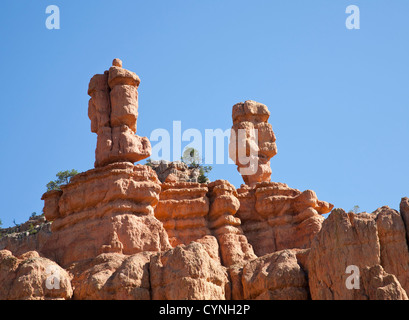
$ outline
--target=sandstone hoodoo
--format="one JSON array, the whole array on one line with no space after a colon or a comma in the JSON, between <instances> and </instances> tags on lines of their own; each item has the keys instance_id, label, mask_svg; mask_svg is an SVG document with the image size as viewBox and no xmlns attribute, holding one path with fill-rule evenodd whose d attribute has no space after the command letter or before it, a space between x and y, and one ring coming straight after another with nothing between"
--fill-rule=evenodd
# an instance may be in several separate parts
<instances>
[{"instance_id":1,"label":"sandstone hoodoo","mask_svg":"<svg viewBox=\"0 0 409 320\"><path fill-rule=\"evenodd\" d=\"M277 154L276 139L271 125L267 122L270 115L268 108L263 104L253 101L244 101L246 102L234 105L232 113L233 123L229 148L229 154L231 159L236 163L238 170L242 176L245 183L250 186L254 186L258 182L269 182L271 177L270 159Z\"/></svg>"},{"instance_id":2,"label":"sandstone hoodoo","mask_svg":"<svg viewBox=\"0 0 409 320\"><path fill-rule=\"evenodd\" d=\"M247 101L235 104L232 111L232 126L229 153L244 181L238 189L226 180L201 183L198 169L182 162L150 161L146 164L134 164L150 156L151 146L148 138L136 136L138 112L138 87L141 81L135 73L123 68L121 60L115 59L108 71L91 77L88 90L89 96L88 115L91 121L91 131L97 134L94 168L73 177L69 183L43 195L45 218L35 220L35 233L28 232L25 224L17 230L10 230L0 238L0 299L129 299L138 300L161 299L254 299L272 300L293 299L408 299L409 281L409 198L402 198L399 211L384 206L371 213L356 214L333 208L332 204L319 199L313 190L300 191L280 182L272 182L270 161L277 153L276 139L269 120L270 112L266 105L253 101Z\"/></svg>"},{"instance_id":3,"label":"sandstone hoodoo","mask_svg":"<svg viewBox=\"0 0 409 320\"><path fill-rule=\"evenodd\" d=\"M103 74L98 74L93 77L89 83L88 94L92 97L89 101L88 115L91 120L91 131L97 133L98 136L95 154L96 158L95 167L101 167L111 163L126 161L134 163L150 156L151 148L149 140L145 137L136 136L136 125L138 114L138 87L140 83L140 79L135 73L122 68L122 63L119 59L115 59L111 68Z\"/></svg>"}]
</instances>

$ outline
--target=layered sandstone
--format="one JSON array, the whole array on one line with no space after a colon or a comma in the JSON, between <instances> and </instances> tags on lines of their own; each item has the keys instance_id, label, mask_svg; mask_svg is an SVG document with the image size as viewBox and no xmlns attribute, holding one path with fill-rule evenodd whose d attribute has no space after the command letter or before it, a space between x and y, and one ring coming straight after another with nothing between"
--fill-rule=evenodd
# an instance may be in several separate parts
<instances>
[{"instance_id":1,"label":"layered sandstone","mask_svg":"<svg viewBox=\"0 0 409 320\"><path fill-rule=\"evenodd\" d=\"M249 100L234 105L232 113L233 123L231 134L229 149L229 155L236 165L238 170L242 176L245 184L252 186L258 182L269 182L271 175L270 159L277 154L276 139L271 125L267 122L270 115L268 108L264 104Z\"/></svg>"},{"instance_id":2,"label":"layered sandstone","mask_svg":"<svg viewBox=\"0 0 409 320\"><path fill-rule=\"evenodd\" d=\"M161 190L159 198L159 202L155 210L155 217L161 221L168 234L170 243L174 247L179 244L188 244L193 241L197 240L207 235L212 235L208 227L206 217L209 211L209 200L207 196L208 188L205 184L186 182L175 182L173 183L162 183Z\"/></svg>"},{"instance_id":3,"label":"layered sandstone","mask_svg":"<svg viewBox=\"0 0 409 320\"><path fill-rule=\"evenodd\" d=\"M170 248L167 235L162 225L154 216L154 209L158 202L160 189L160 185L156 175L150 167L142 165L134 165L128 162L119 162L84 172L72 178L70 184L61 187L62 191L47 193L43 196L45 203L45 215L48 221L53 221L51 229L53 234L43 251L55 260L63 265L67 265L73 262L95 257L101 253L115 252L126 254L133 254L145 251L159 251Z\"/></svg>"},{"instance_id":4,"label":"layered sandstone","mask_svg":"<svg viewBox=\"0 0 409 320\"><path fill-rule=\"evenodd\" d=\"M258 256L285 249L300 248L306 248L310 247L312 239L320 231L323 220L322 214L330 212L334 205L318 200L315 193L309 189L303 192L296 189L289 188L285 183L265 182L263 183L258 183L253 187L243 185L238 191L238 198L241 204L236 215L241 219L243 230L250 243L253 247L255 252Z\"/></svg>"},{"instance_id":5,"label":"layered sandstone","mask_svg":"<svg viewBox=\"0 0 409 320\"><path fill-rule=\"evenodd\" d=\"M25 223L20 226L5 229L4 235L0 235L0 250L6 249L12 252L15 256L19 256L27 252L32 251L43 251L44 247L51 236L51 223L47 222L44 217L40 217L44 219L44 221L39 219L33 224L31 218L28 222L28 229L27 227L27 223Z\"/></svg>"},{"instance_id":6,"label":"layered sandstone","mask_svg":"<svg viewBox=\"0 0 409 320\"><path fill-rule=\"evenodd\" d=\"M138 113L138 94L139 78L135 73L122 68L122 61L115 59L111 68L103 74L97 74L90 80L88 93L91 97L89 103L88 114L91 121L91 131L98 134L96 153L95 169L79 174L72 178L69 184L61 186L61 190L53 190L42 195L45 202L44 211L46 219L53 222L51 227L52 235L42 252L64 266L71 263L95 257L102 253L134 254L146 251L159 251L170 248L167 235L162 225L154 216L154 209L158 202L161 186L156 174L149 166L132 164L151 155L149 139L135 136Z\"/></svg>"},{"instance_id":7,"label":"layered sandstone","mask_svg":"<svg viewBox=\"0 0 409 320\"><path fill-rule=\"evenodd\" d=\"M243 263L256 258L252 247L245 236L241 227L241 220L235 216L236 213L240 206L235 187L225 180L216 180L208 185L209 190L208 195L210 202L210 207L208 217L209 227L212 233L217 239L220 245L221 257L224 265L229 267L235 264Z\"/></svg>"},{"instance_id":8,"label":"layered sandstone","mask_svg":"<svg viewBox=\"0 0 409 320\"><path fill-rule=\"evenodd\" d=\"M122 68L122 63L119 59L115 59L111 68L103 74L98 74L93 77L89 83L88 94L92 97L89 101L88 115L91 121L91 131L98 134L95 156L96 156L95 167L101 167L111 163L127 161L134 163L150 156L151 148L149 140L145 137L136 136L136 123L138 115L138 87L140 83L139 77L133 72Z\"/></svg>"}]
</instances>

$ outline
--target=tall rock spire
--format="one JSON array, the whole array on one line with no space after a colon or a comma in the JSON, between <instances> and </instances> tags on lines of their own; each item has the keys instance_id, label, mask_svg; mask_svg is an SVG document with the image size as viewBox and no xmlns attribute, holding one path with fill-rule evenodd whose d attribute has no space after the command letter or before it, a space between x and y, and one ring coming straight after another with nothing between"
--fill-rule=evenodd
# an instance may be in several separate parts
<instances>
[{"instance_id":1,"label":"tall rock spire","mask_svg":"<svg viewBox=\"0 0 409 320\"><path fill-rule=\"evenodd\" d=\"M118 59L114 59L111 68L103 74L98 74L92 77L89 84L88 94L92 97L89 101L88 114L91 121L91 131L98 134L95 156L96 156L95 167L100 167L112 163L125 161L133 163L149 157L151 152L151 146L148 138L136 136L136 126L138 114L138 93L137 89L140 83L139 77L133 72L122 68L122 61Z\"/></svg>"},{"instance_id":2,"label":"tall rock spire","mask_svg":"<svg viewBox=\"0 0 409 320\"><path fill-rule=\"evenodd\" d=\"M246 185L253 186L258 182L270 182L271 172L270 163L270 159L277 154L276 139L271 125L267 122L270 115L268 108L263 104L250 100L244 102L238 103L233 106L232 115L233 120L232 133L229 148L229 156L235 163Z\"/></svg>"}]
</instances>

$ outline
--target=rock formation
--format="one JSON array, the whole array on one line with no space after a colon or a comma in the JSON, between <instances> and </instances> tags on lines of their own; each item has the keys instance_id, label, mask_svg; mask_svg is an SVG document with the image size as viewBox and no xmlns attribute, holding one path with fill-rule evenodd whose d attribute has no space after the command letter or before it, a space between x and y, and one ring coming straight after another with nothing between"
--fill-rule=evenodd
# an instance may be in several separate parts
<instances>
[{"instance_id":1,"label":"rock formation","mask_svg":"<svg viewBox=\"0 0 409 320\"><path fill-rule=\"evenodd\" d=\"M135 135L136 129L136 123L138 115L138 93L137 89L140 83L139 77L134 73L122 68L122 63L119 59L115 59L111 68L103 74L98 74L93 77L89 83L88 94L92 97L89 101L88 115L91 121L91 131L98 134L96 153L95 167L101 167L111 163L128 161L133 163L149 157L151 150L151 146L149 140L145 137L140 137Z\"/></svg>"},{"instance_id":2,"label":"rock formation","mask_svg":"<svg viewBox=\"0 0 409 320\"><path fill-rule=\"evenodd\" d=\"M271 125L267 122L270 115L268 108L263 104L253 101L246 101L243 103L234 104L232 113L233 123L229 148L229 156L236 164L241 175L246 185L253 186L258 182L269 182L271 176L270 159L277 154L276 139Z\"/></svg>"},{"instance_id":3,"label":"rock formation","mask_svg":"<svg viewBox=\"0 0 409 320\"><path fill-rule=\"evenodd\" d=\"M256 257L252 248L243 232L241 225L241 220L235 216L236 213L240 206L235 187L225 180L216 180L208 185L209 190L208 197L210 200L210 207L208 217L208 224L211 231L217 239L220 246L221 257L224 265L228 267L255 259Z\"/></svg>"},{"instance_id":4,"label":"rock formation","mask_svg":"<svg viewBox=\"0 0 409 320\"><path fill-rule=\"evenodd\" d=\"M6 248L16 256L20 256L29 251L35 251L42 252L45 244L51 236L51 222L46 221L45 216L41 214L41 216L32 217L25 223L4 229L0 229L0 248Z\"/></svg>"},{"instance_id":5,"label":"rock formation","mask_svg":"<svg viewBox=\"0 0 409 320\"><path fill-rule=\"evenodd\" d=\"M141 252L130 255L124 255L120 253L104 253L97 256L96 258L82 261L71 265L68 270L73 276L72 283L75 289L73 299L80 300L151 300L150 287L149 260L153 252Z\"/></svg>"},{"instance_id":6,"label":"rock formation","mask_svg":"<svg viewBox=\"0 0 409 320\"><path fill-rule=\"evenodd\" d=\"M154 255L151 260L150 264L150 268L152 292L152 299L159 300L223 300L230 297L230 286L227 271L216 258L210 256L205 246L200 243L194 241L187 245L180 245L171 250Z\"/></svg>"},{"instance_id":7,"label":"rock formation","mask_svg":"<svg viewBox=\"0 0 409 320\"><path fill-rule=\"evenodd\" d=\"M242 276L243 290L243 299L270 300L307 300L309 295L306 275L298 263L295 252L291 250L283 250L271 254L265 255L248 263L244 267Z\"/></svg>"},{"instance_id":8,"label":"rock formation","mask_svg":"<svg viewBox=\"0 0 409 320\"><path fill-rule=\"evenodd\" d=\"M399 228L392 225L387 226L391 219L389 210L382 208L374 214L362 213L358 215L351 213L346 213L341 209L334 210L324 222L321 230L314 239L308 258L309 285L312 299L321 300L356 300L379 299L407 299L407 293L399 281L398 276L403 280L406 286L407 276L404 272L407 261L391 261L390 257L408 254L407 247L403 249L402 242L395 245L392 241L400 238L401 232L395 233ZM347 268L352 266L358 272L357 287L353 288L347 286L348 278L354 275ZM392 271L398 273L391 275Z\"/></svg>"},{"instance_id":9,"label":"rock formation","mask_svg":"<svg viewBox=\"0 0 409 320\"><path fill-rule=\"evenodd\" d=\"M157 161L151 161L147 164L157 173L158 179L162 182L195 182L195 183L199 182L198 178L200 174L199 168L189 168L188 165L181 161L174 161L172 162L164 160Z\"/></svg>"},{"instance_id":10,"label":"rock formation","mask_svg":"<svg viewBox=\"0 0 409 320\"><path fill-rule=\"evenodd\" d=\"M402 217L405 226L406 232L406 238L409 244L409 198L407 197L405 197L401 199L400 208L400 213Z\"/></svg>"},{"instance_id":11,"label":"rock formation","mask_svg":"<svg viewBox=\"0 0 409 320\"><path fill-rule=\"evenodd\" d=\"M346 283L347 279L350 275L346 270L348 266L356 266L361 270L366 267L371 267L380 265L380 249L375 220L368 214L355 215L351 213L346 213L341 209L333 211L323 224L322 229L315 238L311 246L308 269L309 273L309 284L312 298L329 300L336 299L363 299L365 294L357 290L351 290L346 287Z\"/></svg>"},{"instance_id":12,"label":"rock formation","mask_svg":"<svg viewBox=\"0 0 409 320\"><path fill-rule=\"evenodd\" d=\"M270 160L277 152L273 130L268 121L270 113L265 105L252 101L233 105L233 124L229 154L236 164L245 182L238 190L226 180L218 180L208 183L198 183L198 173L181 162L148 162L148 166L134 163L150 156L149 139L136 136L139 76L123 68L121 60L115 59L110 70L92 77L88 92L91 97L88 112L91 123L91 131L97 133L95 168L77 175L65 186L43 194L45 219L31 220L18 228L6 230L7 235L0 238L0 299L149 300L178 299L197 299L322 300L345 299L407 300L409 287L409 198L402 198L399 212L388 207L381 207L373 213L353 214L334 208L332 204L319 200L312 190L301 191L271 180ZM324 219L323 214L330 213L329 217Z\"/></svg>"},{"instance_id":13,"label":"rock formation","mask_svg":"<svg viewBox=\"0 0 409 320\"><path fill-rule=\"evenodd\" d=\"M15 257L9 250L0 250L0 282L1 286L0 293L0 300L57 300L70 299L73 293L69 275L66 271L54 262L48 259L39 256L37 252L33 251L29 251L19 257Z\"/></svg>"},{"instance_id":14,"label":"rock formation","mask_svg":"<svg viewBox=\"0 0 409 320\"><path fill-rule=\"evenodd\" d=\"M269 253L285 249L300 248L309 248L314 236L320 231L323 220L322 214L328 213L332 209L333 205L323 201L318 200L314 192L309 190L302 192L298 190L290 188L285 184L270 182L257 183L255 187L242 186L238 191L238 197L240 201L240 207L237 213L242 222L242 227L249 241L253 246L256 254L259 256Z\"/></svg>"},{"instance_id":15,"label":"rock formation","mask_svg":"<svg viewBox=\"0 0 409 320\"><path fill-rule=\"evenodd\" d=\"M95 257L101 253L115 252L119 253L130 254L146 251L159 251L170 248L167 235L162 225L154 216L154 209L158 202L160 187L158 179L152 169L143 165L136 165L126 162L118 162L82 173L72 178L70 184L61 187L62 191L44 194L45 207L44 211L47 220L53 221L51 228L53 234L44 251L56 261L65 266L73 262Z\"/></svg>"},{"instance_id":16,"label":"rock formation","mask_svg":"<svg viewBox=\"0 0 409 320\"><path fill-rule=\"evenodd\" d=\"M210 231L207 225L206 216L209 211L209 201L206 195L208 191L207 186L199 183L179 182L173 183L163 183L158 204L155 210L155 217L161 221L168 234L171 245L175 246L179 244L188 244L192 241L197 240L207 235L211 235Z\"/></svg>"},{"instance_id":17,"label":"rock formation","mask_svg":"<svg viewBox=\"0 0 409 320\"><path fill-rule=\"evenodd\" d=\"M409 252L406 237L406 230L400 213L386 206L378 209L374 212L380 246L380 262L386 272L396 276L404 290L409 294Z\"/></svg>"},{"instance_id":18,"label":"rock formation","mask_svg":"<svg viewBox=\"0 0 409 320\"><path fill-rule=\"evenodd\" d=\"M309 247L312 239L316 233L320 231L321 225L324 219L321 215L331 211L333 205L323 201L319 201L313 191L308 190L303 192L290 188L285 184L270 181L271 172L270 159L277 153L276 140L271 124L267 123L270 113L266 105L253 101L246 101L233 106L232 114L233 122L231 140L229 148L229 156L236 164L246 184L237 190L240 205L236 216L241 219L243 230L258 256L285 249ZM253 165L253 170L248 170Z\"/></svg>"}]
</instances>

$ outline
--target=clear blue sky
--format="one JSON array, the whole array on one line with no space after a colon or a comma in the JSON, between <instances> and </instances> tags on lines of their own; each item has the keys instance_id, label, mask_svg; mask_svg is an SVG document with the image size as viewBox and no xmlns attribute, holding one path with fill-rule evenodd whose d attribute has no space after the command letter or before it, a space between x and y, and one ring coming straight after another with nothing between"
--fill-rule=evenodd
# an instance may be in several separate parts
<instances>
[{"instance_id":1,"label":"clear blue sky","mask_svg":"<svg viewBox=\"0 0 409 320\"><path fill-rule=\"evenodd\" d=\"M201 130L231 127L231 108L235 103L251 99L266 104L271 112L270 120L277 137L278 155L271 160L273 181L283 182L300 190L313 189L321 199L348 210L357 204L363 210L370 212L383 205L398 208L401 197L409 195L409 62L409 1L405 0L323 0L241 1L235 0L171 1L163 0L151 1L3 0L1 4L0 16L1 106L3 120L0 129L0 217L5 227L26 221L32 212L41 212L44 203L40 200L47 182L54 179L56 172L72 168L83 171L93 168L96 135L90 132L90 121L87 116L88 101L87 88L90 77L109 68L114 57L122 59L125 67L140 75L138 135L147 136L156 128L171 129L173 120L182 120L182 129L195 128ZM237 187L243 182L234 165L216 165L210 175L210 179L227 179ZM61 18L61 30L48 30L45 26L47 5L59 5ZM360 30L349 30L345 28L346 8L350 3L360 7Z\"/></svg>"}]
</instances>

